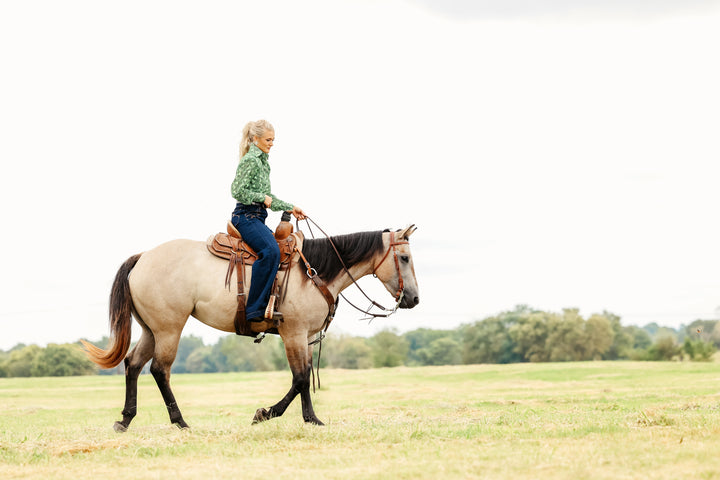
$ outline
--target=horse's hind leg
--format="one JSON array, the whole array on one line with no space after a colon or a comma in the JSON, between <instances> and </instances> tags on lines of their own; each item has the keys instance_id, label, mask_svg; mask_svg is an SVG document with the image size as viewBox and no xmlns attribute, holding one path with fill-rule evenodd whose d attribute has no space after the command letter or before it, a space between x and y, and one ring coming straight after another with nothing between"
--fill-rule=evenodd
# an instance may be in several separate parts
<instances>
[{"instance_id":1,"label":"horse's hind leg","mask_svg":"<svg viewBox=\"0 0 720 480\"><path fill-rule=\"evenodd\" d=\"M136 345L126 357L124 361L125 365L126 387L126 395L124 408L122 412L123 417L122 421L116 422L113 427L116 432L126 432L137 411L137 383L138 377L144 366L152 357L155 347L155 342L153 334L147 327L143 326L143 332L140 339Z\"/></svg>"},{"instance_id":2,"label":"horse's hind leg","mask_svg":"<svg viewBox=\"0 0 720 480\"><path fill-rule=\"evenodd\" d=\"M181 331L178 331L177 335L167 335L161 338L156 338L155 353L150 370L159 388L164 401L168 410L171 423L182 429L190 427L184 420L176 402L169 383L171 367L176 355Z\"/></svg>"}]
</instances>

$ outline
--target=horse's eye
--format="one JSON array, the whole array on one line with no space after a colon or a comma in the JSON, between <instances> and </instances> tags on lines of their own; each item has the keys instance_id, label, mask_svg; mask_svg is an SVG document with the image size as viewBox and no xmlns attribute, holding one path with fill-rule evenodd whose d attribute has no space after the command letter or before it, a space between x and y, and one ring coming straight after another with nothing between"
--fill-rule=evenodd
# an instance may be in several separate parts
<instances>
[{"instance_id":1,"label":"horse's eye","mask_svg":"<svg viewBox=\"0 0 720 480\"><path fill-rule=\"evenodd\" d=\"M408 263L409 261L409 256L405 255L401 255L400 258L404 263Z\"/></svg>"}]
</instances>

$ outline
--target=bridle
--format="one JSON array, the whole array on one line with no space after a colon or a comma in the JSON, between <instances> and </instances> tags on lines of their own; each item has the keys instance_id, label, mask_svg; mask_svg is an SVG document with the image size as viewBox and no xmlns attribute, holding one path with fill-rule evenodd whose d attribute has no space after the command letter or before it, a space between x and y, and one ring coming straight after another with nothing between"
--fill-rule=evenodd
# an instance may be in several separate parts
<instances>
[{"instance_id":1,"label":"bridle","mask_svg":"<svg viewBox=\"0 0 720 480\"><path fill-rule=\"evenodd\" d=\"M371 302L371 306L366 309L359 308L351 302L341 293L339 294L349 305L368 316L363 319L385 318L390 316L397 311L404 296L404 281L401 272L396 247L400 245L410 244L408 240L395 240L395 232L390 232L390 243L387 250L381 260L376 266L372 272L373 276L377 277L376 273L379 268L384 262L392 251L396 270L399 282L399 286L394 295L396 302L395 306L391 309L386 308L369 297L357 282L345 264L340 254L329 235L315 222L310 217L306 217L306 221L312 237L315 238L309 223L311 222L323 233L330 243L345 272L361 293ZM310 267L306 260L307 273L309 277L313 278L313 271ZM374 306L387 313L376 313L369 311ZM296 220L296 228L299 224Z\"/></svg>"},{"instance_id":2,"label":"bridle","mask_svg":"<svg viewBox=\"0 0 720 480\"><path fill-rule=\"evenodd\" d=\"M373 276L377 277L376 273L379 268L384 262L392 249L394 262L399 282L398 289L394 296L399 304L401 302L404 295L404 283L400 268L396 247L396 246L401 245L409 244L409 241L405 240L395 241L395 232L390 232L390 243L388 249L382 259L378 264L373 271Z\"/></svg>"}]
</instances>

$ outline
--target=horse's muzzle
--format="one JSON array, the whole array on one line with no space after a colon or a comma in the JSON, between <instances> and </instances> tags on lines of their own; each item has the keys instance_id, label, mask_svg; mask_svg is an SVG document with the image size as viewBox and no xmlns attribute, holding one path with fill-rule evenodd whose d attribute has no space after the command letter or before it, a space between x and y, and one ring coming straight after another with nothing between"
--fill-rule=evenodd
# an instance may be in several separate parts
<instances>
[{"instance_id":1,"label":"horse's muzzle","mask_svg":"<svg viewBox=\"0 0 720 480\"><path fill-rule=\"evenodd\" d=\"M399 308L408 309L412 308L419 304L419 297L416 293L412 292L404 291L403 297L399 305Z\"/></svg>"}]
</instances>

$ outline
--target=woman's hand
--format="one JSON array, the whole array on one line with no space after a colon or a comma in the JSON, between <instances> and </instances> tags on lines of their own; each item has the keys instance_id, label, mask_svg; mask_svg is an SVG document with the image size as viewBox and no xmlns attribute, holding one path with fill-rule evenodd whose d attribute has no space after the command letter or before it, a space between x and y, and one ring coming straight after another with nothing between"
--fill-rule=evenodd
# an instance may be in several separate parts
<instances>
[{"instance_id":1,"label":"woman's hand","mask_svg":"<svg viewBox=\"0 0 720 480\"><path fill-rule=\"evenodd\" d=\"M272 203L272 197L265 195L264 205L268 208L270 208Z\"/></svg>"},{"instance_id":2,"label":"woman's hand","mask_svg":"<svg viewBox=\"0 0 720 480\"><path fill-rule=\"evenodd\" d=\"M307 217L306 216L305 212L299 207L298 206L294 206L292 212L293 215L299 220L303 220Z\"/></svg>"}]
</instances>

